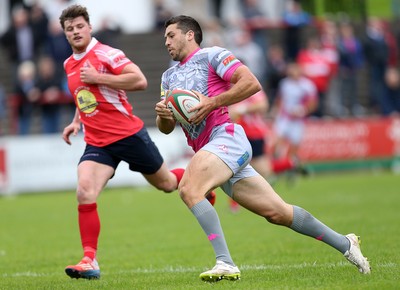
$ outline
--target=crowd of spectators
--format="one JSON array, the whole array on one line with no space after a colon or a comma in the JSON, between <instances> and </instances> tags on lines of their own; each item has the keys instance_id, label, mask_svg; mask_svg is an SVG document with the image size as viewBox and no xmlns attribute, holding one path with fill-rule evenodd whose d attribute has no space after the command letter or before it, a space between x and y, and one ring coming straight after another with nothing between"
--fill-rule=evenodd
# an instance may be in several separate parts
<instances>
[{"instance_id":1,"label":"crowd of spectators","mask_svg":"<svg viewBox=\"0 0 400 290\"><path fill-rule=\"evenodd\" d=\"M317 19L302 9L301 1L287 0L287 5L278 20L272 18L261 9L259 0L238 0L240 17L222 17L221 8L223 1L209 0L215 10L213 14L215 17L203 23L205 46L216 45L226 47L245 63L259 79L267 93L272 109L280 81L286 76L286 68L291 62L299 63L304 75L314 82L318 91L318 107L311 115L317 118L328 116L340 118L352 116L357 117L374 114L385 116L400 114L400 78L398 70L398 46L400 35L390 27L388 22L372 17L364 25L360 22L354 23L345 18L337 19ZM72 99L67 91L62 63L72 53L57 19L61 10L72 3L68 0L54 0L42 8L35 0L30 7L20 4L12 7L10 27L0 36L0 44L10 60L14 92L12 96L16 98L18 126L15 134L29 134L32 130L32 115L41 114L42 133L51 133L60 132L60 110L73 110ZM154 0L155 29L162 30L165 19L177 12L168 8L163 0ZM118 47L113 37L121 32L118 27L110 28L109 19L104 19L103 27L94 35L102 41ZM5 107L7 96L0 82L0 124L6 114ZM271 31L279 31L279 37L271 37ZM360 92L366 92L362 97Z\"/></svg>"},{"instance_id":2,"label":"crowd of spectators","mask_svg":"<svg viewBox=\"0 0 400 290\"><path fill-rule=\"evenodd\" d=\"M63 70L63 62L72 52L56 17L52 11L56 11L69 4L67 0L57 0L50 3L47 11L35 1L30 7L19 3L11 7L11 22L8 28L0 38L0 42L9 60L13 92L8 98L12 98L13 107L18 122L14 133L24 135L32 132L32 122L34 115L41 114L41 129L41 133L53 133L60 132L59 121L60 115L59 113L63 106L70 110L70 105L73 101L65 89L65 78Z\"/></svg>"},{"instance_id":3,"label":"crowd of spectators","mask_svg":"<svg viewBox=\"0 0 400 290\"><path fill-rule=\"evenodd\" d=\"M45 7L34 1L32 5L28 6L22 3L18 3L11 7L11 19L9 27L0 37L0 44L7 55L6 57L9 61L13 92L6 96L0 93L0 121L6 116L6 97L12 108L7 108L14 111L17 123L9 133L23 135L38 131L33 128L35 120L40 119L39 131L46 134L59 133L63 130L61 120L62 116L71 119L74 113L74 107L73 100L67 88L66 78L63 68L63 63L72 53L71 47L67 41L59 22L59 16L61 11L73 2L69 0L50 1ZM111 25L110 20L105 18L101 26L95 32L95 37L111 45L116 45L115 38L121 31L118 27Z\"/></svg>"},{"instance_id":4,"label":"crowd of spectators","mask_svg":"<svg viewBox=\"0 0 400 290\"><path fill-rule=\"evenodd\" d=\"M240 0L241 17L219 19L220 28L212 27L222 35L215 44L227 47L247 64L263 85L268 94L272 108L273 106L279 81L286 76L286 68L290 62L299 63L304 75L313 81L318 91L319 103L312 116L319 118L328 116L337 118L350 117L359 117L373 114L387 116L400 113L400 89L398 65L400 36L390 25L389 21L371 16L363 25L362 21L353 22L347 17L318 18L313 17L303 9L300 1L289 0L279 20L274 22L261 8L259 0ZM280 31L280 37L270 37L276 29ZM211 41L206 45L214 45Z\"/></svg>"}]
</instances>

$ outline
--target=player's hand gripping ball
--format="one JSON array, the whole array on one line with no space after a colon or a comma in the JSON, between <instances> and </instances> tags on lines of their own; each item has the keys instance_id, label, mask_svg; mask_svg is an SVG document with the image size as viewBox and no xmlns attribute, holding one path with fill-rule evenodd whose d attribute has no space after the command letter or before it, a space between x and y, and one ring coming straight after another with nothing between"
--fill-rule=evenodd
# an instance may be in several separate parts
<instances>
[{"instance_id":1,"label":"player's hand gripping ball","mask_svg":"<svg viewBox=\"0 0 400 290\"><path fill-rule=\"evenodd\" d=\"M196 111L188 113L188 110L200 103L199 99L195 93L189 90L179 89L175 89L168 92L166 96L166 103L167 107L171 110L176 120L182 124L186 125L190 124L189 118L196 113Z\"/></svg>"}]
</instances>

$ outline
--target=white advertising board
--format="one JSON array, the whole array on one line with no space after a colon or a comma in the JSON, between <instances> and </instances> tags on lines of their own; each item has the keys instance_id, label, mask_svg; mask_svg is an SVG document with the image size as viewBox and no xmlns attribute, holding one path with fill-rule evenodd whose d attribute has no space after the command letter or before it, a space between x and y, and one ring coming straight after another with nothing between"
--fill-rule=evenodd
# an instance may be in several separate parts
<instances>
[{"instance_id":1,"label":"white advertising board","mask_svg":"<svg viewBox=\"0 0 400 290\"><path fill-rule=\"evenodd\" d=\"M68 145L62 140L61 135L45 135L31 136L5 137L0 139L0 195L7 195L20 193L41 192L60 190L75 190L77 179L77 164L85 146L85 143L81 134L75 137L71 137L72 145ZM188 147L183 132L178 128L168 136L161 133L155 128L149 128L148 131L154 142L158 147L165 161L170 168L185 167L192 154L192 150ZM112 178L107 186L147 186L147 182L140 173L129 171L127 163L121 162L113 179Z\"/></svg>"}]
</instances>

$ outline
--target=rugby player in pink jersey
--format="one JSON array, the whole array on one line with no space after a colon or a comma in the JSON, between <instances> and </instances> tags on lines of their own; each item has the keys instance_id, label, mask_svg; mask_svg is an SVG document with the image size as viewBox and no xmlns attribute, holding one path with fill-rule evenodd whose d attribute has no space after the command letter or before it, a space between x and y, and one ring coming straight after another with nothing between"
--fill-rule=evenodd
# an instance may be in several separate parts
<instances>
[{"instance_id":1,"label":"rugby player in pink jersey","mask_svg":"<svg viewBox=\"0 0 400 290\"><path fill-rule=\"evenodd\" d=\"M165 103L165 92L176 88L194 90L200 98L200 103L191 109L198 112L191 117L191 124L181 126L189 144L195 152L184 173L178 188L180 196L197 220L214 249L216 262L213 268L200 274L200 278L205 281L216 282L222 279L233 280L240 279L241 273L231 257L216 210L205 198L207 193L217 187L221 187L224 192L245 208L274 224L285 226L297 232L311 237L330 245L341 253L363 273L370 273L369 261L361 254L358 237L354 234L342 235L331 229L302 208L286 203L274 190L265 179L249 165L252 155L251 146L242 127L231 122L228 112L228 106L251 96L261 89L261 85L248 68L244 65L229 51L220 47L200 47L202 40L202 31L198 22L191 17L182 15L170 18L165 24L165 44L171 58L178 63L168 69L163 73L161 81L161 101L157 103L155 108L157 115L156 122L160 131L166 134L172 133L176 126L176 121Z\"/></svg>"},{"instance_id":2,"label":"rugby player in pink jersey","mask_svg":"<svg viewBox=\"0 0 400 290\"><path fill-rule=\"evenodd\" d=\"M83 258L78 264L67 266L65 270L66 274L72 278L100 279L100 270L96 257L100 228L100 221L97 209L97 198L108 182L113 176L117 167L121 161L128 163L130 170L140 172L151 185L165 192L171 192L176 190L184 169L175 169L171 171L167 168L159 151L149 136L142 120L133 114L125 91L137 91L146 89L147 81L139 67L126 57L122 51L101 43L91 36L92 30L87 9L79 5L72 5L65 9L60 16L60 23L67 39L74 53L64 62L64 67L68 80L68 87L74 99L76 106L76 112L71 124L65 127L62 135L65 142L71 144L70 135L76 135L82 126L86 147L78 166L78 183L76 192L78 204L78 218L81 241L83 249Z\"/></svg>"}]
</instances>

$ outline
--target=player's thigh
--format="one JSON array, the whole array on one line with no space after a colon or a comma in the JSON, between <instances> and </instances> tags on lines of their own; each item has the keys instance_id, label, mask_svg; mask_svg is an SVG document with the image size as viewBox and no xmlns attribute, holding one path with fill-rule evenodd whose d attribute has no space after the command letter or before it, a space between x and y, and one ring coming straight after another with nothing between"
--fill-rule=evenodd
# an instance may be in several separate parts
<instances>
[{"instance_id":1,"label":"player's thigh","mask_svg":"<svg viewBox=\"0 0 400 290\"><path fill-rule=\"evenodd\" d=\"M267 156L263 155L260 156L254 157L253 157L250 163L253 168L260 174L265 178L267 178L271 173L271 168L270 163L268 160Z\"/></svg>"},{"instance_id":2,"label":"player's thigh","mask_svg":"<svg viewBox=\"0 0 400 290\"><path fill-rule=\"evenodd\" d=\"M240 205L257 214L268 219L279 219L283 224L288 225L290 224L292 217L292 207L283 200L263 177L259 175L248 177L240 180L233 185L233 194L234 198Z\"/></svg>"},{"instance_id":3,"label":"player's thigh","mask_svg":"<svg viewBox=\"0 0 400 290\"><path fill-rule=\"evenodd\" d=\"M233 174L230 168L215 154L204 150L200 150L193 156L186 169L180 185L180 191L189 194L199 194L203 195L227 181Z\"/></svg>"},{"instance_id":4,"label":"player's thigh","mask_svg":"<svg viewBox=\"0 0 400 290\"><path fill-rule=\"evenodd\" d=\"M81 162L78 166L78 186L77 195L84 195L89 196L92 198L97 196L106 185L108 181L114 174L114 168L108 165L89 160L86 160Z\"/></svg>"},{"instance_id":5,"label":"player's thigh","mask_svg":"<svg viewBox=\"0 0 400 290\"><path fill-rule=\"evenodd\" d=\"M290 130L288 130L287 134L287 138L288 138L290 143L296 145L300 144L301 141L304 133L305 127L305 125L303 121L292 121L290 124Z\"/></svg>"}]
</instances>

